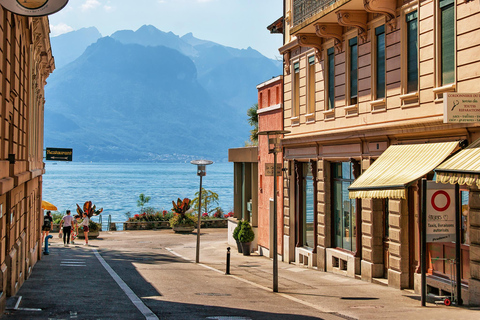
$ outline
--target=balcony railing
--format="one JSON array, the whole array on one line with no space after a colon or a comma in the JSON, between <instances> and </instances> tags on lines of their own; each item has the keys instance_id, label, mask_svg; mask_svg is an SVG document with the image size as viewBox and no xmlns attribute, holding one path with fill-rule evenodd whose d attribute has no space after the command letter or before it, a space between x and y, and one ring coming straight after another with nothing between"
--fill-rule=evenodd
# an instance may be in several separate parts
<instances>
[{"instance_id":1,"label":"balcony railing","mask_svg":"<svg viewBox=\"0 0 480 320\"><path fill-rule=\"evenodd\" d=\"M338 0L293 0L293 26L296 26L305 21L309 18L315 15L320 12L326 7L331 5Z\"/></svg>"}]
</instances>

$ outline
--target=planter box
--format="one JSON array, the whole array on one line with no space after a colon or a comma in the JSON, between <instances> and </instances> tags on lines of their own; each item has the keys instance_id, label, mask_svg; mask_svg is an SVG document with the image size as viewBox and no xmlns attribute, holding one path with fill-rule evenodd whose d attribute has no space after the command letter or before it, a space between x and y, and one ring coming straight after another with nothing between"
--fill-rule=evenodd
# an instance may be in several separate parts
<instances>
[{"instance_id":1,"label":"planter box","mask_svg":"<svg viewBox=\"0 0 480 320\"><path fill-rule=\"evenodd\" d=\"M153 222L123 222L123 230L144 230L165 229L170 229L170 225L169 221L157 221ZM201 228L227 228L227 219L209 219L207 220L201 220Z\"/></svg>"},{"instance_id":2,"label":"planter box","mask_svg":"<svg viewBox=\"0 0 480 320\"><path fill-rule=\"evenodd\" d=\"M88 238L90 239L94 239L98 238L99 234L99 230L95 230L97 231L89 231L88 234ZM84 234L83 229L79 229L78 232L77 238L82 239L84 239Z\"/></svg>"}]
</instances>

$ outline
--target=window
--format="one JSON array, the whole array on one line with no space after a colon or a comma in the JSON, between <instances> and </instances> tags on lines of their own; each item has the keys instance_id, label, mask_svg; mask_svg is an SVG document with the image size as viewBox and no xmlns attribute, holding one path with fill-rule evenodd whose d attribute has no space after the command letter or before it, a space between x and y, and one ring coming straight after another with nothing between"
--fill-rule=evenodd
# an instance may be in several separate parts
<instances>
[{"instance_id":1,"label":"window","mask_svg":"<svg viewBox=\"0 0 480 320\"><path fill-rule=\"evenodd\" d=\"M314 248L314 239L315 235L314 230L314 216L315 212L314 207L314 179L312 171L312 163L304 163L303 166L304 179L303 180L303 216L302 220L303 226L302 228L303 232L303 246Z\"/></svg>"},{"instance_id":2,"label":"window","mask_svg":"<svg viewBox=\"0 0 480 320\"><path fill-rule=\"evenodd\" d=\"M308 58L308 113L312 115L315 111L315 56L311 56L309 57Z\"/></svg>"},{"instance_id":3,"label":"window","mask_svg":"<svg viewBox=\"0 0 480 320\"><path fill-rule=\"evenodd\" d=\"M470 241L469 230L470 232L468 217L469 219L469 191L467 190L461 190L460 192L461 210L462 230L461 239L461 243L464 245L470 245Z\"/></svg>"},{"instance_id":4,"label":"window","mask_svg":"<svg viewBox=\"0 0 480 320\"><path fill-rule=\"evenodd\" d=\"M292 116L294 117L298 117L299 115L299 111L300 107L299 102L299 91L300 75L299 77L300 67L299 62L298 62L294 64L294 77L293 81L294 89L294 96L293 107Z\"/></svg>"},{"instance_id":5,"label":"window","mask_svg":"<svg viewBox=\"0 0 480 320\"><path fill-rule=\"evenodd\" d=\"M356 199L350 199L349 196L348 188L354 180L353 171L353 163L351 162L332 163L333 177L333 246L351 251L356 251Z\"/></svg>"},{"instance_id":6,"label":"window","mask_svg":"<svg viewBox=\"0 0 480 320\"><path fill-rule=\"evenodd\" d=\"M376 89L375 99L380 99L385 98L385 90L386 86L385 79L386 78L385 71L385 26L383 25L376 28L375 27L376 49L376 61L375 84L375 91Z\"/></svg>"},{"instance_id":7,"label":"window","mask_svg":"<svg viewBox=\"0 0 480 320\"><path fill-rule=\"evenodd\" d=\"M358 92L358 53L357 36L349 40L349 84L348 82L349 88L349 98L348 105L354 105L358 103L358 96L357 98Z\"/></svg>"},{"instance_id":8,"label":"window","mask_svg":"<svg viewBox=\"0 0 480 320\"><path fill-rule=\"evenodd\" d=\"M440 10L440 72L441 76L440 78L442 86L447 84L454 83L455 79L455 30L454 26L455 22L455 11L454 0L440 0L439 4Z\"/></svg>"},{"instance_id":9,"label":"window","mask_svg":"<svg viewBox=\"0 0 480 320\"><path fill-rule=\"evenodd\" d=\"M418 25L418 18L417 11L406 14L407 44L407 93L416 92L418 91L418 35L417 31Z\"/></svg>"},{"instance_id":10,"label":"window","mask_svg":"<svg viewBox=\"0 0 480 320\"><path fill-rule=\"evenodd\" d=\"M327 70L328 74L327 79L327 109L329 110L334 108L335 94L335 64L334 59L335 55L334 52L334 48L332 47L327 50Z\"/></svg>"}]
</instances>

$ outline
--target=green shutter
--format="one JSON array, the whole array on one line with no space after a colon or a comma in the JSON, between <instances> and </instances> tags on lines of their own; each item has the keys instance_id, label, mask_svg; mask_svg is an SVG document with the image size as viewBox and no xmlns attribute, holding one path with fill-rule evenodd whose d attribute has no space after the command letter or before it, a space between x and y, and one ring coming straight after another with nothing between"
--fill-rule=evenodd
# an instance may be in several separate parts
<instances>
[{"instance_id":1,"label":"green shutter","mask_svg":"<svg viewBox=\"0 0 480 320\"><path fill-rule=\"evenodd\" d=\"M455 79L455 7L452 0L446 5L447 0L440 2L441 12L441 77L442 85L453 83Z\"/></svg>"},{"instance_id":2,"label":"green shutter","mask_svg":"<svg viewBox=\"0 0 480 320\"><path fill-rule=\"evenodd\" d=\"M417 30L418 26L417 15L417 10L406 15L407 31L407 93L414 92L418 91L418 37Z\"/></svg>"},{"instance_id":3,"label":"green shutter","mask_svg":"<svg viewBox=\"0 0 480 320\"><path fill-rule=\"evenodd\" d=\"M380 99L385 97L385 91L386 87L385 78L386 78L385 71L386 73L385 66L385 34L384 29L385 31L384 25L380 26L375 29L376 39L376 99Z\"/></svg>"},{"instance_id":4,"label":"green shutter","mask_svg":"<svg viewBox=\"0 0 480 320\"><path fill-rule=\"evenodd\" d=\"M309 57L308 58L308 63L310 64L314 64L315 62L315 56L311 56Z\"/></svg>"},{"instance_id":5,"label":"green shutter","mask_svg":"<svg viewBox=\"0 0 480 320\"><path fill-rule=\"evenodd\" d=\"M350 103L356 103L356 100L353 98L356 98L358 93L358 54L357 37L356 37L349 40L350 52Z\"/></svg>"},{"instance_id":6,"label":"green shutter","mask_svg":"<svg viewBox=\"0 0 480 320\"><path fill-rule=\"evenodd\" d=\"M297 73L299 72L300 67L299 66L299 62L298 62L294 64L294 72Z\"/></svg>"},{"instance_id":7,"label":"green shutter","mask_svg":"<svg viewBox=\"0 0 480 320\"><path fill-rule=\"evenodd\" d=\"M333 109L334 107L334 98L335 91L334 93L335 81L335 75L334 52L334 48L332 47L327 50L328 60L328 109Z\"/></svg>"}]
</instances>

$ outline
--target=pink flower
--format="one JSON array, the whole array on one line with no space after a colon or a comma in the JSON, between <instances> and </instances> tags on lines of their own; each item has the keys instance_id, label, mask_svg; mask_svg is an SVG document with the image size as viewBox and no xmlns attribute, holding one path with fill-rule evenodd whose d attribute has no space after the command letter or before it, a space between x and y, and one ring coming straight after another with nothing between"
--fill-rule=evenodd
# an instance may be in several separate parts
<instances>
[{"instance_id":1,"label":"pink flower","mask_svg":"<svg viewBox=\"0 0 480 320\"><path fill-rule=\"evenodd\" d=\"M202 217L208 217L208 213L206 212L205 211L202 215Z\"/></svg>"}]
</instances>

